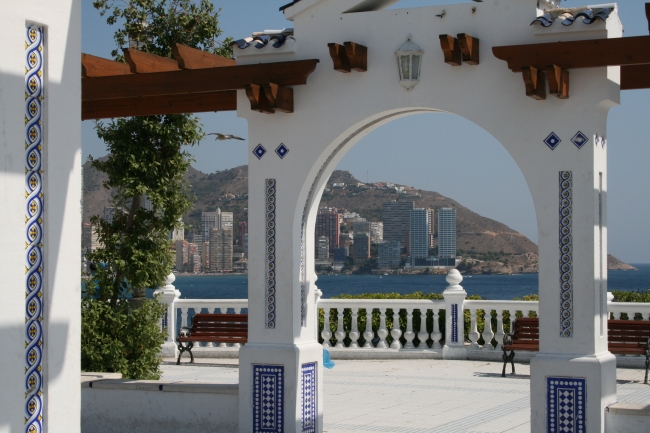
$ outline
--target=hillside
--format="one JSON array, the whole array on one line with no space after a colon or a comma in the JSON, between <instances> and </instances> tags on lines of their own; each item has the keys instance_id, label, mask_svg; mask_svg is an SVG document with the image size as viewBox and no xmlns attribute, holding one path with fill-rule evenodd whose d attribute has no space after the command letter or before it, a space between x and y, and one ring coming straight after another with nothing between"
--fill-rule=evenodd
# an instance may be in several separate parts
<instances>
[{"instance_id":1,"label":"hillside","mask_svg":"<svg viewBox=\"0 0 650 433\"><path fill-rule=\"evenodd\" d=\"M536 268L538 246L520 233L497 221L481 216L452 199L431 191L418 190L404 186L404 193L399 193L393 188L374 188L369 185L357 186L360 182L347 171L336 170L332 175L328 183L329 190L324 193L320 206L344 208L357 213L371 221L381 221L382 204L387 201L398 200L407 200L414 201L416 207L431 208L451 207L457 210L457 246L460 252L479 257L487 253L498 253L502 255L527 255L516 260L517 267L513 267L514 272L521 271L521 266L528 271ZM233 212L235 224L248 219L248 166L241 166L210 174L203 173L191 167L185 175L190 192L197 198L194 209L183 218L189 231L193 231L201 227L201 211L214 211L217 207L226 212ZM88 162L83 165L84 188L83 193L83 220L88 221L92 215L101 215L110 198L110 191L102 187L107 177L91 168ZM483 272L509 272L509 267L500 268L498 258L492 266L490 261L483 261L479 269ZM608 259L609 269L635 269L609 255ZM346 183L345 188L332 188L332 183Z\"/></svg>"}]
</instances>

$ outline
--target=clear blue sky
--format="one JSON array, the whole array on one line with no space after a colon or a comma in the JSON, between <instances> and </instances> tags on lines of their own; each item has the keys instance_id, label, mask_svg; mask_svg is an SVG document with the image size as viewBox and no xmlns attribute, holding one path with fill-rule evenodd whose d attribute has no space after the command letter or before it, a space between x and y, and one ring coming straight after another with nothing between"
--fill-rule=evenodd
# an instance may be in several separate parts
<instances>
[{"instance_id":1,"label":"clear blue sky","mask_svg":"<svg viewBox=\"0 0 650 433\"><path fill-rule=\"evenodd\" d=\"M361 180L389 181L437 192L454 199L480 214L502 222L537 242L537 229L532 199L519 169L501 145L485 131L465 119L453 115L429 114L409 117L391 122L368 135L346 155L338 168L347 170ZM650 172L647 168L650 157L650 90L622 92L621 105L610 112L608 124L609 180L608 190L609 252L629 263L650 263ZM221 25L225 36L232 36L237 39L249 36L255 31L293 27L277 9L289 0L213 0L214 5L222 8ZM193 166L207 173L247 164L247 149L245 141L218 143L209 138L191 150L197 161ZM114 47L113 30L92 6L92 0L83 0L83 52L109 58ZM625 36L648 35L648 24L643 13L645 0L627 0L619 2L621 18L625 27ZM206 132L222 132L247 137L247 123L232 112L201 114ZM106 154L105 145L94 135L93 122L87 121L83 123L83 155L102 156ZM403 0L391 8L464 3L469 0ZM569 7L590 4L587 0L567 0L562 5Z\"/></svg>"}]
</instances>

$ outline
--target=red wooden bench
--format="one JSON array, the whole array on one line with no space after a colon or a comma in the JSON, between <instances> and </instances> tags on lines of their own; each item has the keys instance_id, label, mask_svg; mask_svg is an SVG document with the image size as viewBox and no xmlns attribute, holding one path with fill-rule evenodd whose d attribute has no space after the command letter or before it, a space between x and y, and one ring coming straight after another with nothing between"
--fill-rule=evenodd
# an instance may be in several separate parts
<instances>
[{"instance_id":1,"label":"red wooden bench","mask_svg":"<svg viewBox=\"0 0 650 433\"><path fill-rule=\"evenodd\" d=\"M188 351L191 357L190 363L194 363L194 358L191 350L195 343L205 342L208 343L238 343L243 344L247 342L248 330L248 314L195 314L192 320L192 324L191 328L185 327L182 328L176 341L180 352L177 362L179 366L183 352Z\"/></svg>"},{"instance_id":2,"label":"red wooden bench","mask_svg":"<svg viewBox=\"0 0 650 433\"><path fill-rule=\"evenodd\" d=\"M635 355L645 355L645 376L644 383L648 383L648 373L650 369L650 321L624 320L608 320L608 349L612 354ZM516 318L511 324L513 332L506 335L502 345L504 363L501 376L505 378L505 372L508 361L512 366L512 375L515 371L513 359L517 350L530 351L539 351L539 318Z\"/></svg>"}]
</instances>

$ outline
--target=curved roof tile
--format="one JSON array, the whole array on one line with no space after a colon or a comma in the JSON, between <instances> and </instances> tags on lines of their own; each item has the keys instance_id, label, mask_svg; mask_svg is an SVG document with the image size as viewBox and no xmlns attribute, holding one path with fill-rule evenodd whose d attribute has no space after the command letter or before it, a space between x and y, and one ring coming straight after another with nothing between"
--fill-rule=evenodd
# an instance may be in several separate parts
<instances>
[{"instance_id":1,"label":"curved roof tile","mask_svg":"<svg viewBox=\"0 0 650 433\"><path fill-rule=\"evenodd\" d=\"M538 23L544 27L550 27L555 21L559 21L563 26L570 26L580 18L582 18L582 22L589 25L599 20L606 21L614 9L613 7L607 7L603 8L585 8L563 9L559 9L547 12L543 15L536 18L531 24L532 25Z\"/></svg>"},{"instance_id":2,"label":"curved roof tile","mask_svg":"<svg viewBox=\"0 0 650 433\"><path fill-rule=\"evenodd\" d=\"M246 49L252 46L260 50L270 44L275 48L279 48L283 46L288 39L294 40L293 33L293 29L289 28L287 29L279 30L275 31L269 30L262 32L255 33L250 37L233 41L230 46L236 46L240 49Z\"/></svg>"}]
</instances>

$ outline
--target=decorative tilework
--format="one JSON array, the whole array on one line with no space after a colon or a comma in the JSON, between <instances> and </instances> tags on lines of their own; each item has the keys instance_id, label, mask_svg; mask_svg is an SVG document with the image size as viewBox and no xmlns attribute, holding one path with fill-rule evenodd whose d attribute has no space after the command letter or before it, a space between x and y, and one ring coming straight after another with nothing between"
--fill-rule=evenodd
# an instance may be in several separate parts
<instances>
[{"instance_id":1,"label":"decorative tilework","mask_svg":"<svg viewBox=\"0 0 650 433\"><path fill-rule=\"evenodd\" d=\"M275 151L276 154L282 159L289 153L289 149L282 143Z\"/></svg>"},{"instance_id":2,"label":"decorative tilework","mask_svg":"<svg viewBox=\"0 0 650 433\"><path fill-rule=\"evenodd\" d=\"M265 148L260 144L258 144L253 151L253 153L258 159L258 160L262 158L267 152Z\"/></svg>"},{"instance_id":3,"label":"decorative tilework","mask_svg":"<svg viewBox=\"0 0 650 433\"><path fill-rule=\"evenodd\" d=\"M451 335L452 343L458 343L458 304L452 304L451 316L452 318L452 333Z\"/></svg>"},{"instance_id":4,"label":"decorative tilework","mask_svg":"<svg viewBox=\"0 0 650 433\"><path fill-rule=\"evenodd\" d=\"M561 143L561 139L553 132L544 140L544 143L552 150L553 150Z\"/></svg>"},{"instance_id":5,"label":"decorative tilework","mask_svg":"<svg viewBox=\"0 0 650 433\"><path fill-rule=\"evenodd\" d=\"M322 165L314 178L307 195L303 209L301 225L301 260L299 274L299 278L301 285L301 323L304 328L306 325L306 311L305 304L306 300L305 273L305 239L307 216L309 210L312 203L313 193L321 179L324 172L336 155L352 140L372 127L389 119L396 117L400 117L406 114L429 112L438 112L435 110L409 109L380 117L370 122L352 133L347 137L335 148Z\"/></svg>"},{"instance_id":6,"label":"decorative tilework","mask_svg":"<svg viewBox=\"0 0 650 433\"><path fill-rule=\"evenodd\" d=\"M561 318L560 337L572 337L573 327L573 294L572 261L573 257L572 244L572 171L563 171L559 173L560 191L560 200L559 211L560 215L559 234L560 262L559 260L561 308L560 310Z\"/></svg>"},{"instance_id":7,"label":"decorative tilework","mask_svg":"<svg viewBox=\"0 0 650 433\"><path fill-rule=\"evenodd\" d=\"M276 304L276 289L275 266L276 257L275 252L275 246L276 234L275 230L276 202L276 179L266 179L266 273L266 328L275 328L276 322L276 314L275 310Z\"/></svg>"},{"instance_id":8,"label":"decorative tilework","mask_svg":"<svg viewBox=\"0 0 650 433\"><path fill-rule=\"evenodd\" d=\"M598 147L600 145L604 148L607 142L607 140L605 138L598 135L595 135L594 138L594 142L596 147Z\"/></svg>"},{"instance_id":9,"label":"decorative tilework","mask_svg":"<svg viewBox=\"0 0 650 433\"><path fill-rule=\"evenodd\" d=\"M253 365L253 433L283 433L284 379L284 366L270 365Z\"/></svg>"},{"instance_id":10,"label":"decorative tilework","mask_svg":"<svg viewBox=\"0 0 650 433\"><path fill-rule=\"evenodd\" d=\"M166 327L167 329L168 324L169 308L170 307L167 307L163 316L161 323L161 327L162 327L164 331ZM165 332L165 341L168 341L168 336L169 332Z\"/></svg>"},{"instance_id":11,"label":"decorative tilework","mask_svg":"<svg viewBox=\"0 0 650 433\"><path fill-rule=\"evenodd\" d=\"M25 117L26 139L25 145L26 155L26 265L25 370L25 432L30 433L41 433L43 424L43 377L42 362L43 334L42 324L43 298L43 207L44 203L42 170L43 142L42 122L43 118L43 39L44 35L43 28L29 25L26 29L26 57L25 96L26 108Z\"/></svg>"},{"instance_id":12,"label":"decorative tilework","mask_svg":"<svg viewBox=\"0 0 650 433\"><path fill-rule=\"evenodd\" d=\"M302 399L302 433L316 433L317 407L317 363L308 363L302 365L301 371Z\"/></svg>"},{"instance_id":13,"label":"decorative tilework","mask_svg":"<svg viewBox=\"0 0 650 433\"><path fill-rule=\"evenodd\" d=\"M571 139L572 143L579 149L581 149L589 140L587 136L580 131L578 131L575 136Z\"/></svg>"},{"instance_id":14,"label":"decorative tilework","mask_svg":"<svg viewBox=\"0 0 650 433\"><path fill-rule=\"evenodd\" d=\"M586 379L582 378L556 377L547 377L547 431L550 433L586 433L586 415L585 411L586 393Z\"/></svg>"}]
</instances>

